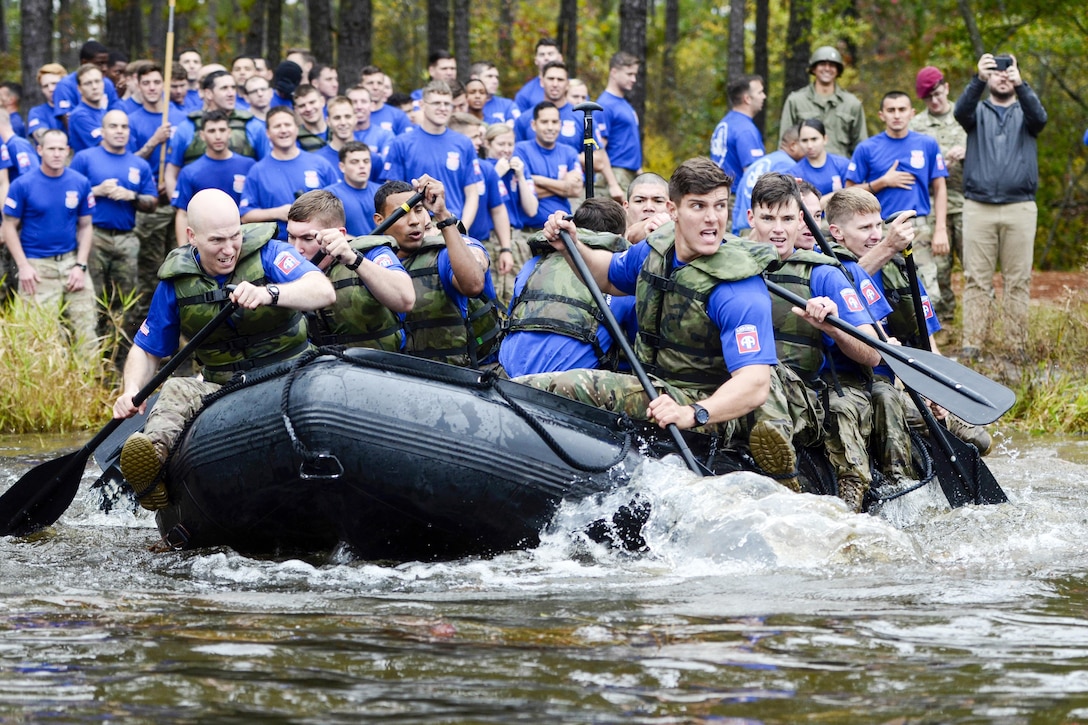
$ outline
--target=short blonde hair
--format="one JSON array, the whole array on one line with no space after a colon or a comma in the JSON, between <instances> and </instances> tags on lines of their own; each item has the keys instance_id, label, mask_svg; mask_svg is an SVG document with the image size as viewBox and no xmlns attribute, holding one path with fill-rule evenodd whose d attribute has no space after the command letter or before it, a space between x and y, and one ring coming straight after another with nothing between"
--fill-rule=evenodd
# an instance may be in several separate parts
<instances>
[{"instance_id":1,"label":"short blonde hair","mask_svg":"<svg viewBox=\"0 0 1088 725\"><path fill-rule=\"evenodd\" d=\"M833 194L825 205L825 213L828 223L837 225L844 224L858 215L874 213L880 213L881 209L880 203L872 193L858 186L853 186L838 191Z\"/></svg>"}]
</instances>

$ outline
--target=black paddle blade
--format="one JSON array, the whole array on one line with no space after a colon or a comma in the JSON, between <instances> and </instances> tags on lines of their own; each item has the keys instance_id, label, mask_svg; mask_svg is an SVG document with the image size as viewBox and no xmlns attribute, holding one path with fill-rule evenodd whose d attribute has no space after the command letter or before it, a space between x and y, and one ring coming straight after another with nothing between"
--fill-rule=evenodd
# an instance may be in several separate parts
<instances>
[{"instance_id":1,"label":"black paddle blade","mask_svg":"<svg viewBox=\"0 0 1088 725\"><path fill-rule=\"evenodd\" d=\"M85 447L74 452L41 464L30 470L0 497L0 536L24 536L52 524L67 510L77 494L84 470L91 453L90 449Z\"/></svg>"},{"instance_id":2,"label":"black paddle blade","mask_svg":"<svg viewBox=\"0 0 1088 725\"><path fill-rule=\"evenodd\" d=\"M950 359L934 353L905 347L899 349L908 359L902 360L891 354L884 354L884 360L905 385L971 424L982 425L994 422L1012 407L1016 399L1015 393L1010 389Z\"/></svg>"},{"instance_id":3,"label":"black paddle blade","mask_svg":"<svg viewBox=\"0 0 1088 725\"><path fill-rule=\"evenodd\" d=\"M1006 495L983 460L977 448L954 435L943 426L937 427L955 461L945 453L945 449L939 444L934 445L932 449L935 471L944 488L944 481L956 482L971 498L955 504L949 499L954 508L967 503L980 504L999 504L1008 502Z\"/></svg>"}]
</instances>

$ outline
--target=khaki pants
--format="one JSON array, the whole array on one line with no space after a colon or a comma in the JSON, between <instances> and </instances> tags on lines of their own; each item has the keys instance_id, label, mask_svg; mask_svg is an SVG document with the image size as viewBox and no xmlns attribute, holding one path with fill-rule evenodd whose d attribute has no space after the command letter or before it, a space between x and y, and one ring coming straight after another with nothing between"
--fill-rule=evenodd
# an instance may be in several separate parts
<instances>
[{"instance_id":1,"label":"khaki pants","mask_svg":"<svg viewBox=\"0 0 1088 725\"><path fill-rule=\"evenodd\" d=\"M613 173L624 194L626 194L631 182L638 173L633 170L617 167L613 167ZM596 174L594 181L594 195L598 197L609 198L608 186L604 178L603 174Z\"/></svg>"},{"instance_id":2,"label":"khaki pants","mask_svg":"<svg viewBox=\"0 0 1088 725\"><path fill-rule=\"evenodd\" d=\"M98 352L96 300L93 279L86 274L83 290L69 291L65 288L70 271L76 265L76 251L55 257L28 258L28 263L36 270L39 280L32 299L42 306L55 306L59 311L62 307L68 320L76 350L87 359L95 357Z\"/></svg>"},{"instance_id":3,"label":"khaki pants","mask_svg":"<svg viewBox=\"0 0 1088 725\"><path fill-rule=\"evenodd\" d=\"M996 303L993 282L993 274L1000 267L1004 283L1003 313L1005 338L1013 348L1023 349L1027 339L1027 324L1034 245L1037 222L1037 207L1034 201L997 205L985 204L968 199L964 203L963 221L964 241L964 314L963 347L981 350L993 325L993 314Z\"/></svg>"}]
</instances>

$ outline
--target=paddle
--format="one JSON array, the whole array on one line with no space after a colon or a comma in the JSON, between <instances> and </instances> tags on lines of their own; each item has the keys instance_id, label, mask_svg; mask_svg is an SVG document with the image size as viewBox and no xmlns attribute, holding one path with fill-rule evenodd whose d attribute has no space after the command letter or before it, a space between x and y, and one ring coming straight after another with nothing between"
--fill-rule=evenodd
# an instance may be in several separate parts
<instances>
[{"instance_id":1,"label":"paddle","mask_svg":"<svg viewBox=\"0 0 1088 725\"><path fill-rule=\"evenodd\" d=\"M829 315L825 320L831 325L860 341L877 349L894 373L902 379L905 385L918 391L931 400L938 400L943 407L968 422L978 424L993 422L1006 412L1015 403L1015 395L1011 390L960 364L934 353L890 344L867 335L835 315ZM803 309L808 301L773 282L767 281L767 287L771 292Z\"/></svg>"},{"instance_id":2,"label":"paddle","mask_svg":"<svg viewBox=\"0 0 1088 725\"><path fill-rule=\"evenodd\" d=\"M920 411L932 438L938 445L965 489L971 494L971 501L976 504L995 504L1008 502L1007 496L982 460L978 450L951 433L944 424L938 421L922 400L912 395L913 400ZM908 280L912 289L914 311L920 338L927 351L931 350L917 269L912 249L909 245L904 253L906 261ZM971 465L975 475L971 475L964 465Z\"/></svg>"},{"instance_id":3,"label":"paddle","mask_svg":"<svg viewBox=\"0 0 1088 725\"><path fill-rule=\"evenodd\" d=\"M594 137L593 112L600 112L604 110L602 106L592 101L587 101L575 106L573 110L583 112L583 127L584 183L585 198L592 198L594 194L595 177L593 163L594 148L596 144Z\"/></svg>"},{"instance_id":4,"label":"paddle","mask_svg":"<svg viewBox=\"0 0 1088 725\"><path fill-rule=\"evenodd\" d=\"M622 329L608 305L600 288L591 273L574 241L565 230L560 230L560 236L575 267L589 291L595 303L601 312L609 332L628 360L631 368L650 400L656 399L659 395L631 348ZM695 458L676 424L668 424L667 428L687 466L698 475L713 475L713 473L700 464Z\"/></svg>"},{"instance_id":5,"label":"paddle","mask_svg":"<svg viewBox=\"0 0 1088 725\"><path fill-rule=\"evenodd\" d=\"M422 192L418 192L394 209L369 235L381 235L386 231L402 217L423 200L424 196ZM324 249L319 249L310 260L316 267L328 255Z\"/></svg>"},{"instance_id":6,"label":"paddle","mask_svg":"<svg viewBox=\"0 0 1088 725\"><path fill-rule=\"evenodd\" d=\"M87 461L97 447L108 438L113 431L127 420L114 418L86 444L76 451L36 466L24 475L0 497L0 535L26 535L53 523L67 510L77 493ZM133 398L133 403L139 407L197 348L214 331L238 308L234 302L225 307L203 328L194 335L148 383Z\"/></svg>"}]
</instances>

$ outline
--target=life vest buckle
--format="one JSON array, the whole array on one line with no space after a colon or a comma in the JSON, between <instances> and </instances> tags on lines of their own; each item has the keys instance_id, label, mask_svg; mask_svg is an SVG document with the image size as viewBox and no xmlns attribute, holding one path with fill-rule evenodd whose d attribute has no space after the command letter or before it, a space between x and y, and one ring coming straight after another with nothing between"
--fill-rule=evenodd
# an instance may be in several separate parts
<instances>
[{"instance_id":1,"label":"life vest buckle","mask_svg":"<svg viewBox=\"0 0 1088 725\"><path fill-rule=\"evenodd\" d=\"M308 457L299 467L299 477L303 480L333 480L338 479L344 474L344 467L336 456L330 453L317 453Z\"/></svg>"}]
</instances>

